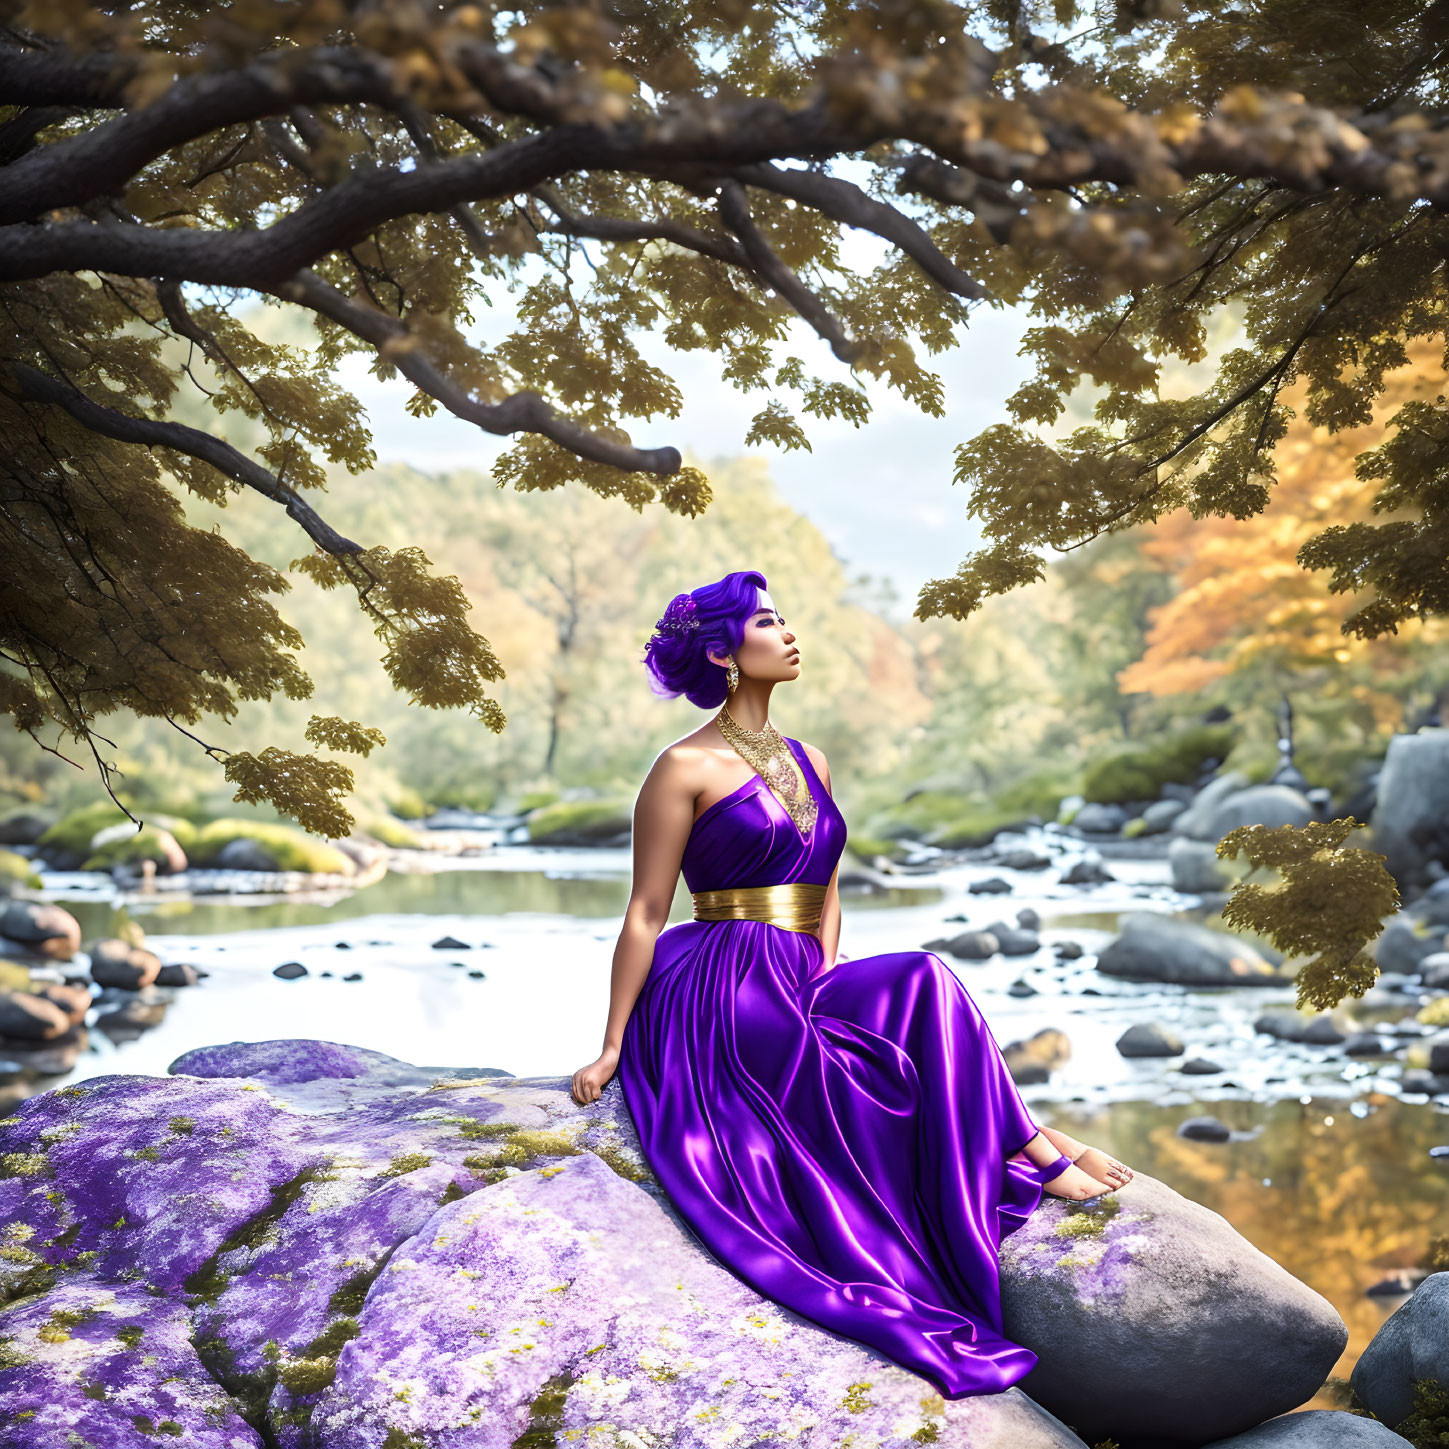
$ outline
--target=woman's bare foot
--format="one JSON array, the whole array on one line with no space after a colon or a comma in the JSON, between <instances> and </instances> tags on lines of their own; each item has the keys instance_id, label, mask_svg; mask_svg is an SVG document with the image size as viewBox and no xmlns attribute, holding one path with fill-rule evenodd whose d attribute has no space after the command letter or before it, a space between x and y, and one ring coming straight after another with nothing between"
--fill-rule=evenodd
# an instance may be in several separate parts
<instances>
[{"instance_id":1,"label":"woman's bare foot","mask_svg":"<svg viewBox=\"0 0 1449 1449\"><path fill-rule=\"evenodd\" d=\"M1074 1200L1082 1200L1098 1196L1115 1190L1115 1185L1095 1178L1080 1166L1072 1164L1043 1184L1043 1191L1051 1195ZM1039 1130L1038 1135L1013 1156L1024 1158L1037 1168L1044 1168L1062 1155L1060 1150L1043 1132Z\"/></svg>"},{"instance_id":2,"label":"woman's bare foot","mask_svg":"<svg viewBox=\"0 0 1449 1449\"><path fill-rule=\"evenodd\" d=\"M1114 1189L1125 1185L1133 1179L1133 1170L1117 1159L1094 1147L1088 1147L1065 1133L1053 1128L1042 1128L1042 1132L1057 1149L1073 1160L1074 1164L1094 1178L1107 1184Z\"/></svg>"}]
</instances>

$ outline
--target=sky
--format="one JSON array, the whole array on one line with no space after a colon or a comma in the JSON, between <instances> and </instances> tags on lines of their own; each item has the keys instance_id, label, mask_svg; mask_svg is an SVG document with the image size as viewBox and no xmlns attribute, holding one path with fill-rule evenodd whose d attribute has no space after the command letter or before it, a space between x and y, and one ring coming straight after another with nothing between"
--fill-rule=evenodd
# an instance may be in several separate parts
<instances>
[{"instance_id":1,"label":"sky","mask_svg":"<svg viewBox=\"0 0 1449 1449\"><path fill-rule=\"evenodd\" d=\"M768 393L740 391L719 378L719 358L703 352L675 353L654 333L634 337L646 359L675 378L685 401L679 417L629 423L638 446L671 445L706 468L715 457L758 456L765 458L782 497L818 528L854 578L866 574L888 582L899 597L891 613L909 616L921 586L929 579L950 575L981 543L977 520L966 518L967 491L952 482L955 447L1005 417L1004 401L1032 371L1029 360L1017 356L1021 336L1031 320L1024 308L1002 309L977 304L956 348L921 361L942 377L946 411L933 419L877 380L865 377L873 415L859 429L843 419L800 418L814 451L743 446L751 418L766 404ZM431 418L415 419L404 410L413 385L400 378L385 383L368 374L369 359L353 356L340 369L339 381L359 398L369 413L379 463L401 461L428 473L468 467L483 470L514 440L487 434L439 409ZM815 375L845 381L850 374L809 326L797 318L776 356L799 355ZM493 292L494 303L468 335L483 348L514 325L509 293ZM865 271L875 264L885 248L875 237L844 228L841 259Z\"/></svg>"}]
</instances>

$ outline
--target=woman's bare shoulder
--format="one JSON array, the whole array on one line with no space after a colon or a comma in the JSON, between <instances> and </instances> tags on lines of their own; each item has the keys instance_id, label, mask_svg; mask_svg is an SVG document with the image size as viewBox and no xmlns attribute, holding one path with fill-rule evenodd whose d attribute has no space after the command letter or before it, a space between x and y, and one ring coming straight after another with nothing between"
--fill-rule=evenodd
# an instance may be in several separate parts
<instances>
[{"instance_id":1,"label":"woman's bare shoulder","mask_svg":"<svg viewBox=\"0 0 1449 1449\"><path fill-rule=\"evenodd\" d=\"M713 752L702 738L702 731L697 731L671 742L660 750L650 768L649 776L663 776L668 778L688 781L697 777L702 770L706 770L715 757Z\"/></svg>"},{"instance_id":2,"label":"woman's bare shoulder","mask_svg":"<svg viewBox=\"0 0 1449 1449\"><path fill-rule=\"evenodd\" d=\"M820 748L802 739L796 740L805 752L823 782L830 788L830 779L828 762L824 753Z\"/></svg>"}]
</instances>

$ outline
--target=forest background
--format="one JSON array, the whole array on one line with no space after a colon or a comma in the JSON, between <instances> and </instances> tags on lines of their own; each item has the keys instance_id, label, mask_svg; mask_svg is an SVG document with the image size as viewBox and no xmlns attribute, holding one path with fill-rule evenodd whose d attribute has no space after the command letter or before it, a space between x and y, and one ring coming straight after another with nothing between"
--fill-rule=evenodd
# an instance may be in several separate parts
<instances>
[{"instance_id":1,"label":"forest background","mask_svg":"<svg viewBox=\"0 0 1449 1449\"><path fill-rule=\"evenodd\" d=\"M417 817L440 805L516 810L562 796L632 796L656 753L703 718L686 700L661 701L648 690L641 664L643 643L671 595L740 568L761 568L808 661L799 686L771 702L777 724L824 749L853 834L901 816L904 801L972 803L985 821L1036 811L1050 818L1060 797L1101 784L1103 762L1161 745L1226 705L1238 729L1230 763L1263 780L1278 764L1276 710L1285 693L1294 708L1297 761L1310 782L1346 798L1369 774L1391 735L1423 718L1449 686L1448 624L1434 619L1365 641L1338 629L1358 601L1294 562L1299 544L1329 523L1370 518L1374 482L1354 477L1353 458L1383 439L1384 421L1407 399L1431 394L1440 369L1432 347L1423 344L1393 379L1370 424L1331 435L1297 417L1277 449L1280 482L1260 516L1193 520L1186 510L1055 556L1043 581L988 600L969 620L915 619L887 577L860 572L832 548L821 525L781 497L766 449L705 458L683 451L710 479L714 500L695 520L573 488L529 493L499 486L485 466L424 472L394 460L354 477L333 469L330 507L344 531L394 547L420 546L439 572L457 576L507 673L496 689L508 726L496 735L466 711L415 709L391 685L348 591L325 592L296 572L280 608L308 641L299 661L317 684L312 699L244 702L232 723L210 722L202 737L225 750L300 746L313 713L368 719L388 745L355 763L357 808ZM281 819L269 806L239 807L215 763L160 720L112 719L117 794L137 809ZM94 769L78 770L17 732L0 732L0 802L43 802L67 810L104 796ZM254 557L285 572L300 546L295 524L266 500L246 493L227 502L225 532ZM1202 363L1164 368L1161 396L1182 396L1210 380L1224 350L1244 341L1235 316L1225 310ZM198 386L174 414L247 450L259 445L261 426L236 412L218 418ZM305 349L314 339L303 316L260 307L246 321L261 335ZM1063 436L1088 419L1097 393L1084 383L1051 431ZM181 490L190 523L220 527L220 509ZM840 491L878 487L865 473L831 480ZM923 524L903 515L904 543Z\"/></svg>"}]
</instances>

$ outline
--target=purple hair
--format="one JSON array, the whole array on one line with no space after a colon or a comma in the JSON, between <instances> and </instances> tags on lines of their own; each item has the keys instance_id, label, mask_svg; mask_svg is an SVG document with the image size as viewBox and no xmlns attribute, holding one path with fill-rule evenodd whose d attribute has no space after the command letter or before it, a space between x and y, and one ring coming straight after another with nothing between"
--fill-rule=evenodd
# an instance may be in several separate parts
<instances>
[{"instance_id":1,"label":"purple hair","mask_svg":"<svg viewBox=\"0 0 1449 1449\"><path fill-rule=\"evenodd\" d=\"M682 694L698 707L708 709L721 705L728 696L726 668L707 659L708 651L730 655L742 642L748 621L759 609L759 591L768 588L764 574L753 570L732 572L717 582L674 596L645 646L644 661L651 691L659 697L672 698Z\"/></svg>"}]
</instances>

